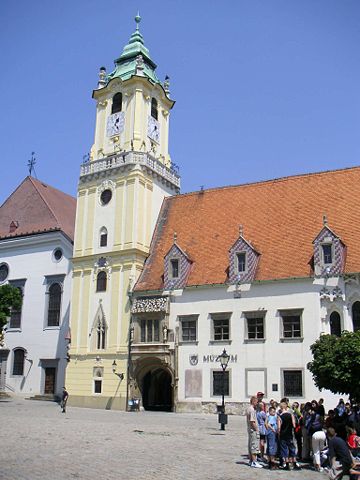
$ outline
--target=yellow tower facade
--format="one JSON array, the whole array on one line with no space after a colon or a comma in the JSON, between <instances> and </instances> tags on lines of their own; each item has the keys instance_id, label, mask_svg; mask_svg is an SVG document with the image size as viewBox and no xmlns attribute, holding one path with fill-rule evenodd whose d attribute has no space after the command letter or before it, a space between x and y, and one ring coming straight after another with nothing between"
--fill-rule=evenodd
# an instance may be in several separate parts
<instances>
[{"instance_id":1,"label":"yellow tower facade","mask_svg":"<svg viewBox=\"0 0 360 480\"><path fill-rule=\"evenodd\" d=\"M73 264L73 282L71 308L71 335L70 360L67 368L66 385L70 394L69 404L97 408L127 409L127 369L128 363L130 310L129 295L148 254L153 231L164 197L180 191L180 178L171 161L168 151L169 113L174 104L169 95L169 79L161 83L155 74L156 65L151 59L139 29L140 16L136 16L137 26L122 54L115 62L115 68L109 75L104 67L100 69L98 87L93 93L96 104L96 118L95 137L89 160L82 164L78 189Z\"/></svg>"}]
</instances>

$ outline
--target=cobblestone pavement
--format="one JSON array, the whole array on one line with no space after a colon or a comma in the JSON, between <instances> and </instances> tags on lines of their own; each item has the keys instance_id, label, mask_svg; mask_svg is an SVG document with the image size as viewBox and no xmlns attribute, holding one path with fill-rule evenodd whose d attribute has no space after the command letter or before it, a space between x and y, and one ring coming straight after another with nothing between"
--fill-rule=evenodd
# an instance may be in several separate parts
<instances>
[{"instance_id":1,"label":"cobblestone pavement","mask_svg":"<svg viewBox=\"0 0 360 480\"><path fill-rule=\"evenodd\" d=\"M289 479L299 480L324 479L328 477L305 468L300 471L280 471L272 472L266 469L252 469L247 466L246 452L247 438L244 417L230 416L226 432L220 432L216 415L179 414L156 412L129 413L68 407L66 414L61 413L60 407L56 403L31 401L15 398L0 401L0 480L70 480L74 479L89 480L128 480L140 478L144 480L191 480L234 480Z\"/></svg>"}]
</instances>

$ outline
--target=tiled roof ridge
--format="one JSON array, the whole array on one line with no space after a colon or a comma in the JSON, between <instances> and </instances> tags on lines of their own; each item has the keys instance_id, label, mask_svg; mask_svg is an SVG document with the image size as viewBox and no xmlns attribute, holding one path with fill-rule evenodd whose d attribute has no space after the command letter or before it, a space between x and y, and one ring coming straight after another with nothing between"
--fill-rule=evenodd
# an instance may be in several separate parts
<instances>
[{"instance_id":1,"label":"tiled roof ridge","mask_svg":"<svg viewBox=\"0 0 360 480\"><path fill-rule=\"evenodd\" d=\"M176 195L168 197L164 200L171 200L180 197L190 196L195 195L200 195L208 192L217 191L242 187L246 187L259 186L265 184L277 183L294 180L299 178L321 176L330 174L335 173L339 173L360 169L360 164L359 166L355 166L336 169L331 170L327 170L316 172L310 172L299 174L285 176L272 179L249 182L241 184L219 186L206 189L183 193Z\"/></svg>"},{"instance_id":2,"label":"tiled roof ridge","mask_svg":"<svg viewBox=\"0 0 360 480\"><path fill-rule=\"evenodd\" d=\"M41 181L38 180L30 176L29 175L29 179L33 185L37 192L41 198L52 215L55 219L57 226L60 227L60 223L55 213L48 203L46 199L39 189L37 183L40 183L47 188L54 188L50 186Z\"/></svg>"}]
</instances>

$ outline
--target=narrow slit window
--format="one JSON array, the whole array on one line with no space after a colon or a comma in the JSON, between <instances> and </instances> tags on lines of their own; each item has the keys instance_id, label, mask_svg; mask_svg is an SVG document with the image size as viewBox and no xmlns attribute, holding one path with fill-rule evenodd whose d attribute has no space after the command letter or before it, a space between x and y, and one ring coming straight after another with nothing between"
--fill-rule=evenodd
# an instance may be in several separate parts
<instances>
[{"instance_id":1,"label":"narrow slit window","mask_svg":"<svg viewBox=\"0 0 360 480\"><path fill-rule=\"evenodd\" d=\"M111 112L112 114L123 111L122 110L122 93L119 92L114 95L112 103L112 108Z\"/></svg>"},{"instance_id":2,"label":"narrow slit window","mask_svg":"<svg viewBox=\"0 0 360 480\"><path fill-rule=\"evenodd\" d=\"M172 259L171 262L171 274L172 278L178 278L179 276L179 260L177 259Z\"/></svg>"},{"instance_id":3,"label":"narrow slit window","mask_svg":"<svg viewBox=\"0 0 360 480\"><path fill-rule=\"evenodd\" d=\"M103 227L100 232L100 247L104 247L107 246L107 241L108 233L106 228L104 227Z\"/></svg>"},{"instance_id":4,"label":"narrow slit window","mask_svg":"<svg viewBox=\"0 0 360 480\"><path fill-rule=\"evenodd\" d=\"M152 98L151 105L151 116L157 120L158 120L158 103L156 99L154 98Z\"/></svg>"}]
</instances>

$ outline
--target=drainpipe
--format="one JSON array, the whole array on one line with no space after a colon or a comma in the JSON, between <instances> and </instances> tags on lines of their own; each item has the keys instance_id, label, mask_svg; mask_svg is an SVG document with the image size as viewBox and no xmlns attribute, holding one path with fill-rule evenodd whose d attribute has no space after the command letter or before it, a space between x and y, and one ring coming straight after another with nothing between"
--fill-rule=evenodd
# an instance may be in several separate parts
<instances>
[{"instance_id":1,"label":"drainpipe","mask_svg":"<svg viewBox=\"0 0 360 480\"><path fill-rule=\"evenodd\" d=\"M128 338L128 356L127 360L126 391L126 407L125 411L129 412L129 404L128 406L129 398L130 374L131 351L132 338L133 334L132 316L131 309L133 301L132 300L132 292L128 290L128 295L130 306L130 317L129 321Z\"/></svg>"}]
</instances>

